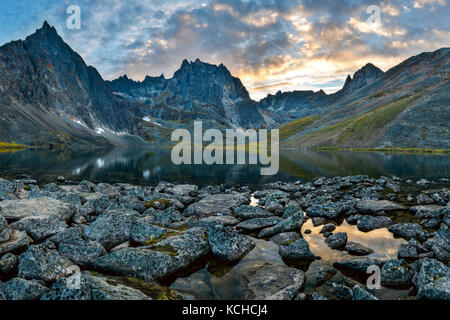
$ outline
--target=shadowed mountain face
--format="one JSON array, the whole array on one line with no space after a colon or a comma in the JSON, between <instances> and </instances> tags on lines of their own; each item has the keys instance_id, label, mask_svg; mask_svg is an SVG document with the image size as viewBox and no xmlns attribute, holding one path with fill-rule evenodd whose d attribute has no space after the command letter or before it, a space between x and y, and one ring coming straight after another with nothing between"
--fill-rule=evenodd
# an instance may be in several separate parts
<instances>
[{"instance_id":1,"label":"shadowed mountain face","mask_svg":"<svg viewBox=\"0 0 450 320\"><path fill-rule=\"evenodd\" d=\"M51 26L44 22L43 27L22 41L15 41L0 47L0 140L39 145L118 145L145 140L150 142L169 143L171 130L180 127L191 128L193 120L204 120L204 126L222 129L235 127L254 128L283 126L286 146L338 146L361 147L367 146L428 147L449 148L450 99L449 92L450 49L444 48L435 52L420 54L385 72L370 63L348 78L342 90L330 95L322 91L296 91L269 95L259 102L253 101L239 79L233 76L224 65L215 66L198 60L191 62L184 60L180 68L171 79L161 77L147 77L141 83L124 76L112 81L104 81L95 68L86 65L81 57L68 46Z\"/></svg>"}]
</instances>

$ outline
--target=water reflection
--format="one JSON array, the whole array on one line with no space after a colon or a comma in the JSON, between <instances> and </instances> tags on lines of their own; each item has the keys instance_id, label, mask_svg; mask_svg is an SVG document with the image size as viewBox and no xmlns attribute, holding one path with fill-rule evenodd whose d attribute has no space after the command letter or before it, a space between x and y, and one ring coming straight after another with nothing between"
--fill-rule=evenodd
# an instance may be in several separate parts
<instances>
[{"instance_id":1,"label":"water reflection","mask_svg":"<svg viewBox=\"0 0 450 320\"><path fill-rule=\"evenodd\" d=\"M185 165L177 166L171 163L170 148L153 148L151 149L121 149L107 150L101 149L83 152L55 152L39 149L0 154L0 169L3 176L13 176L20 173L26 173L34 176L42 182L53 181L56 176L62 175L69 179L76 180L88 179L94 182L120 182L146 184L156 184L161 180L184 183L192 183L203 185L224 183L254 185L282 180L288 180L309 179L320 176L350 175L365 174L375 177L382 175L390 176L395 175L406 178L433 178L448 177L450 172L450 156L444 155L418 155L354 152L344 151L340 152L324 151L317 151L305 149L280 151L280 172L274 176L260 176L260 165Z\"/></svg>"}]
</instances>

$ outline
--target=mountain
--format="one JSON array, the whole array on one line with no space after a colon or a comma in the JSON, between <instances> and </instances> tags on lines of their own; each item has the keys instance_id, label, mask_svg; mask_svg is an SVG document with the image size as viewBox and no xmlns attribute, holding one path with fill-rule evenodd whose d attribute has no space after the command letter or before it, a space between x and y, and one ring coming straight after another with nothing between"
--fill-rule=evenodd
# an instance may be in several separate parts
<instances>
[{"instance_id":1,"label":"mountain","mask_svg":"<svg viewBox=\"0 0 450 320\"><path fill-rule=\"evenodd\" d=\"M164 76L156 77L147 77L143 82L135 82L125 76L107 83L109 87L114 94L132 102L143 104L141 111L144 116L165 120L175 120L187 122L197 119L212 122L209 124L221 127L229 127L258 128L265 123L257 108L257 103L250 99L249 93L238 78L232 76L228 69L222 64L218 66L202 62L198 59L192 62L184 60L179 70L175 72L173 78L165 80Z\"/></svg>"},{"instance_id":2,"label":"mountain","mask_svg":"<svg viewBox=\"0 0 450 320\"><path fill-rule=\"evenodd\" d=\"M147 142L169 144L171 131L178 128L192 129L193 120L202 120L206 128L280 128L283 145L287 147L320 146L345 147L378 147L382 146L450 148L449 76L450 72L450 49L446 48L412 57L386 72L369 63L347 78L344 87L334 94L327 94L323 91L294 91L270 95L258 102L252 100L243 84L222 64L218 66L200 61L183 61L179 70L171 78L147 76L142 82L131 80L125 75L113 81L104 81L95 68L86 65L82 58L68 46L53 28L45 22L43 26L24 40L10 42L0 47L0 141L57 147L123 145Z\"/></svg>"},{"instance_id":3,"label":"mountain","mask_svg":"<svg viewBox=\"0 0 450 320\"><path fill-rule=\"evenodd\" d=\"M86 65L82 58L67 45L52 27L46 21L42 27L24 40L15 41L0 47L0 87L1 95L0 140L12 140L29 144L51 144L76 141L82 144L104 145L119 141L108 132L134 132L133 114L127 110L127 105L117 101L96 69ZM110 139L104 138L109 135Z\"/></svg>"}]
</instances>

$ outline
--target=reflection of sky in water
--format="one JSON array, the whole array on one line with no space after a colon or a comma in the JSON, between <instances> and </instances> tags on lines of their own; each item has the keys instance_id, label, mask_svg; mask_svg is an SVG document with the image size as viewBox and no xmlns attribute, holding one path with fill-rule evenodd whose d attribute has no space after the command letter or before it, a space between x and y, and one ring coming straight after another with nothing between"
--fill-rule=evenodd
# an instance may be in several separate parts
<instances>
[{"instance_id":1,"label":"reflection of sky in water","mask_svg":"<svg viewBox=\"0 0 450 320\"><path fill-rule=\"evenodd\" d=\"M150 176L150 170L145 170L143 173L143 178L144 178L148 179Z\"/></svg>"},{"instance_id":2,"label":"reflection of sky in water","mask_svg":"<svg viewBox=\"0 0 450 320\"><path fill-rule=\"evenodd\" d=\"M248 272L263 264L285 264L278 253L279 247L272 242L259 239L254 239L256 247L224 275L217 276L208 271L208 266L184 278L179 278L172 284L171 288L188 292L201 299L244 299L244 293L240 289L240 285ZM398 248L403 243L407 242L403 239L394 239L392 234L386 229L380 229L365 233L360 231L355 227L344 222L333 232L347 232L349 241L357 242L375 251L367 257L388 259L396 257ZM332 250L325 243L325 238L319 232L323 226L314 228L310 219L302 226L302 231L309 229L313 232L308 235L303 233L304 238L308 241L311 251L323 259L312 262L306 274L305 292L312 293L314 289L314 281L318 267L331 266L334 261L349 259L356 259L365 258L350 255L344 251ZM383 288L375 293L380 298L389 299L399 297L405 298L406 292L402 290L395 290ZM336 278L343 278L340 274Z\"/></svg>"}]
</instances>

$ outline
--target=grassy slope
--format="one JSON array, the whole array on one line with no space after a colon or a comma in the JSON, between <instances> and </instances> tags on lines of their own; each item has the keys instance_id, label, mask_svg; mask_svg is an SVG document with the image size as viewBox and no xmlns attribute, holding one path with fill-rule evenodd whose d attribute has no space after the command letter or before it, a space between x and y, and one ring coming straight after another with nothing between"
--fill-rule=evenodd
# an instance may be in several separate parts
<instances>
[{"instance_id":1,"label":"grassy slope","mask_svg":"<svg viewBox=\"0 0 450 320\"><path fill-rule=\"evenodd\" d=\"M381 136L389 123L391 122L420 96L414 95L401 98L391 103L359 115L318 130L285 143L285 146L291 147L298 146L316 146L339 147L370 147L375 145L377 138Z\"/></svg>"},{"instance_id":2,"label":"grassy slope","mask_svg":"<svg viewBox=\"0 0 450 320\"><path fill-rule=\"evenodd\" d=\"M285 124L279 128L280 137L280 141L284 140L292 136L301 131L307 126L312 123L320 117L317 116L311 116L309 117L301 118L286 124Z\"/></svg>"}]
</instances>

